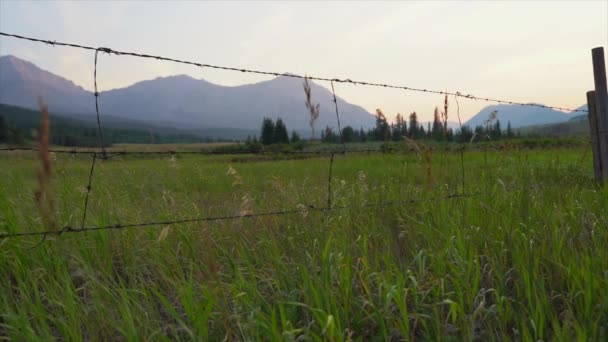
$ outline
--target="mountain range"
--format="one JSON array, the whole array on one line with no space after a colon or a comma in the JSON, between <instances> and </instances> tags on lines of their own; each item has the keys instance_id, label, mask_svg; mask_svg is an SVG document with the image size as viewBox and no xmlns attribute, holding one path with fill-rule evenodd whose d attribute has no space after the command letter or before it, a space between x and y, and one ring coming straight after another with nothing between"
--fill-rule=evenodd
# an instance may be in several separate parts
<instances>
[{"instance_id":1,"label":"mountain range","mask_svg":"<svg viewBox=\"0 0 608 342\"><path fill-rule=\"evenodd\" d=\"M281 117L289 129L297 131L305 136L310 134L309 115L304 104L304 94L301 79L285 76L252 84L236 86L221 86L185 75L177 75L138 82L128 87L101 92L98 97L102 117L129 119L131 123L140 122L165 127L188 130L189 132L233 129L240 131L240 135L258 132L263 117L277 118ZM92 93L64 78L44 70L25 60L10 55L0 57L0 103L32 109L38 109L38 97L42 98L52 112L73 116L90 117L96 111ZM492 105L484 108L464 124L473 127L483 124L494 110L504 129L510 121L512 128L565 122L576 115L544 108L509 105ZM311 82L313 102L320 103L320 115L315 126L318 132L326 126L337 127L332 93L321 85ZM375 126L375 117L360 106L349 103L338 97L337 99L342 126L369 128Z\"/></svg>"},{"instance_id":2,"label":"mountain range","mask_svg":"<svg viewBox=\"0 0 608 342\"><path fill-rule=\"evenodd\" d=\"M101 92L98 97L101 114L192 130L197 129L224 128L251 130L260 128L263 117L277 118L281 117L289 129L304 132L310 132L309 115L304 103L305 98L301 79L285 76L257 83L231 87L218 85L184 75L179 75L138 82L128 87ZM0 60L0 103L34 109L38 107L38 97L42 97L52 112L89 115L95 112L93 94L70 81L41 69L29 62L13 56L2 56ZM333 95L329 90L311 81L313 102L320 104L319 117L315 125L318 131L326 126L337 127ZM375 124L375 118L363 108L337 98L342 126L370 128Z\"/></svg>"}]
</instances>

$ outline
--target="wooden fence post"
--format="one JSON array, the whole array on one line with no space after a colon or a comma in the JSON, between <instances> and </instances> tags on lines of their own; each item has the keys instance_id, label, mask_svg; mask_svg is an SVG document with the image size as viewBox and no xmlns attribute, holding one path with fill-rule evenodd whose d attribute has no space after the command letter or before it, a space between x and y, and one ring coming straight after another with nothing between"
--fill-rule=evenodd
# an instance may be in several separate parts
<instances>
[{"instance_id":1,"label":"wooden fence post","mask_svg":"<svg viewBox=\"0 0 608 342\"><path fill-rule=\"evenodd\" d=\"M601 181L604 182L608 181L608 89L606 77L606 70L603 47L599 47L592 49L592 55L594 75L595 93L595 112L597 120L597 126L598 150L600 155L601 175ZM590 117L591 119L591 106L590 109Z\"/></svg>"},{"instance_id":2,"label":"wooden fence post","mask_svg":"<svg viewBox=\"0 0 608 342\"><path fill-rule=\"evenodd\" d=\"M596 181L600 182L602 179L602 162L600 153L599 148L597 115L596 108L595 91L588 91L586 95L587 95L588 112L588 118L590 130L591 146L592 150L593 160L594 173Z\"/></svg>"}]
</instances>

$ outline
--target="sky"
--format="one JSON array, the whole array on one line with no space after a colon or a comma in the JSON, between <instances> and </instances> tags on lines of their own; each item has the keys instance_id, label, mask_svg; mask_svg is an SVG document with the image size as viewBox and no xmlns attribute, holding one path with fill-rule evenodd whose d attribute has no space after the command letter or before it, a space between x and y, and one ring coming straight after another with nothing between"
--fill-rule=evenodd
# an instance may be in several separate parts
<instances>
[{"instance_id":1,"label":"sky","mask_svg":"<svg viewBox=\"0 0 608 342\"><path fill-rule=\"evenodd\" d=\"M478 96L572 108L579 107L586 102L585 93L593 88L591 48L608 45L608 1L393 1L389 2L335 1L212 2L200 1L23 1L0 0L0 31L39 38L165 56L207 64L373 82L470 94ZM221 71L130 57L100 54L98 68L98 86L101 91L128 86L139 81L177 74L186 74L221 85L237 85L257 82L270 78L237 72ZM0 55L10 54L30 61L44 69L64 77L89 90L93 88L93 52L65 47L56 47L0 36ZM343 84L336 84L337 95L372 112L378 107L391 118L398 113L407 114L415 110L423 120L431 120L434 107L443 104L442 96ZM490 103L459 99L460 116L465 120ZM456 121L454 109L450 109L450 121ZM450 97L450 108L455 108L455 100Z\"/></svg>"}]
</instances>

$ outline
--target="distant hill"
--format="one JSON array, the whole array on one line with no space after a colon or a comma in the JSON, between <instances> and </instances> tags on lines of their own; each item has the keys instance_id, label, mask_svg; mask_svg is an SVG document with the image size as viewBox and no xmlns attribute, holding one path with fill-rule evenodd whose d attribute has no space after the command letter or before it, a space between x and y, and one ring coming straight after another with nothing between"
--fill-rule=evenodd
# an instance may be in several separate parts
<instances>
[{"instance_id":1,"label":"distant hill","mask_svg":"<svg viewBox=\"0 0 608 342\"><path fill-rule=\"evenodd\" d=\"M277 118L281 116L289 129L305 133L309 132L309 116L305 107L302 80L285 76L262 82L234 87L221 86L184 75L178 75L139 82L129 87L102 92L99 97L102 119L108 116L138 120L157 125L191 129L230 129L258 131L263 117ZM39 68L33 64L13 56L2 56L0 60L0 102L37 110L37 99L41 95L51 111L76 114L85 116L94 114L94 102L92 93L61 77ZM332 93L324 87L313 82L312 87L313 102L320 103L320 115L316 124L317 132L326 126L337 127ZM362 127L367 128L375 125L375 118L364 109L338 98L341 122L342 126L350 125L356 128Z\"/></svg>"},{"instance_id":2,"label":"distant hill","mask_svg":"<svg viewBox=\"0 0 608 342\"><path fill-rule=\"evenodd\" d=\"M535 125L539 125L564 122L579 114L566 113L550 109L536 107L512 105L492 105L484 108L464 124L473 128L478 125L483 125L485 120L487 120L492 111L497 111L497 117L500 121L503 127L506 127L507 123L511 123L512 128L516 128Z\"/></svg>"}]
</instances>

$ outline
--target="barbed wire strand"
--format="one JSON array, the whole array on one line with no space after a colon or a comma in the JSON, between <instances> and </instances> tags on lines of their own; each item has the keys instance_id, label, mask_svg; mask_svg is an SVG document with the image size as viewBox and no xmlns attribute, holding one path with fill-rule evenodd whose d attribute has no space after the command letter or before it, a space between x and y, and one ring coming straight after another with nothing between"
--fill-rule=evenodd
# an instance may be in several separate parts
<instances>
[{"instance_id":1,"label":"barbed wire strand","mask_svg":"<svg viewBox=\"0 0 608 342\"><path fill-rule=\"evenodd\" d=\"M304 214L310 212L329 212L352 209L365 209L390 207L408 204L437 201L454 200L456 199L469 198L480 194L451 194L446 196L423 199L397 200L355 205L347 205L328 207L317 207L313 205L305 206L301 208L247 214L210 217L202 217L163 221L154 221L138 223L124 224L116 224L103 226L99 226L75 228L67 226L59 230L49 230L34 232L29 232L7 233L0 234L0 239L18 238L22 237L35 236L60 235L67 233L80 233L92 231L113 230L153 226L162 226L178 224L232 220L263 217L266 216L279 216L297 214Z\"/></svg>"},{"instance_id":2,"label":"barbed wire strand","mask_svg":"<svg viewBox=\"0 0 608 342\"><path fill-rule=\"evenodd\" d=\"M528 103L477 96L470 94L465 94L459 91L445 91L382 83L371 82L327 77L305 76L291 73L264 71L244 68L230 67L201 63L154 55L132 52L115 50L107 47L95 47L78 44L53 41L2 32L0 32L0 36L10 37L35 42L44 43L53 46L63 46L104 52L109 54L129 56L166 61L206 68L270 76L281 77L279 76L302 79L307 77L312 80L330 82L343 83L366 86L399 89L408 91L434 94L455 96L472 100L514 105L552 109L562 111L587 113L589 111L582 109L574 109L555 106L549 106L536 103Z\"/></svg>"}]
</instances>

